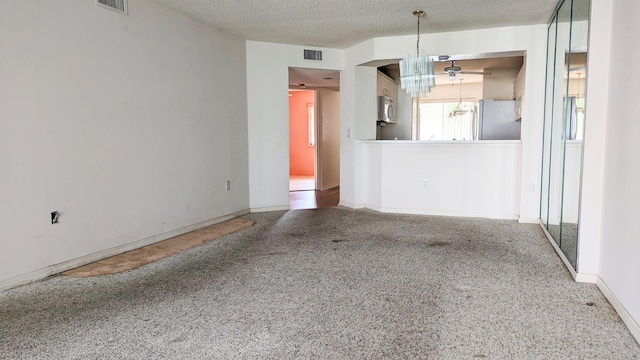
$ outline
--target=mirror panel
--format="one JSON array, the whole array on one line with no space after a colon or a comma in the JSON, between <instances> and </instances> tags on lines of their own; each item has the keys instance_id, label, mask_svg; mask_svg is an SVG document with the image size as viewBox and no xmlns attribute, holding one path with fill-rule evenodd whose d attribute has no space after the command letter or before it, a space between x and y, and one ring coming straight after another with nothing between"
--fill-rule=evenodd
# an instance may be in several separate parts
<instances>
[{"instance_id":1,"label":"mirror panel","mask_svg":"<svg viewBox=\"0 0 640 360\"><path fill-rule=\"evenodd\" d=\"M564 173L563 164L565 155L564 132L564 100L566 92L566 85L564 80L565 66L565 55L570 49L571 1L568 0L559 8L555 22L556 26L555 48L553 61L554 71L554 77L551 84L553 96L550 110L551 112L550 133L548 145L549 149L548 206L548 217L547 230L561 249L562 247L561 229L563 177Z\"/></svg>"},{"instance_id":2,"label":"mirror panel","mask_svg":"<svg viewBox=\"0 0 640 360\"><path fill-rule=\"evenodd\" d=\"M549 229L549 210L550 204L549 181L550 165L551 149L549 139L551 139L552 132L551 132L553 121L554 91L554 82L556 70L556 47L555 47L557 31L557 18L548 25L547 48L547 61L546 74L545 97L544 125L543 128L543 152L542 156L543 160L541 188L540 218L546 229Z\"/></svg>"},{"instance_id":3,"label":"mirror panel","mask_svg":"<svg viewBox=\"0 0 640 360\"><path fill-rule=\"evenodd\" d=\"M540 214L542 222L571 265L576 269L578 252L579 206L582 164L582 145L586 111L585 93L588 28L588 19L590 0L563 0L548 28L547 74L546 85L542 176L541 209Z\"/></svg>"},{"instance_id":4,"label":"mirror panel","mask_svg":"<svg viewBox=\"0 0 640 360\"><path fill-rule=\"evenodd\" d=\"M570 47L565 62L566 70L565 75L566 79L565 110L564 114L565 130L565 147L564 174L561 231L562 250L571 264L576 268L577 263L579 206L582 165L582 156L585 114L585 92L588 26L588 18L589 0L572 0L572 11L570 39Z\"/></svg>"}]
</instances>

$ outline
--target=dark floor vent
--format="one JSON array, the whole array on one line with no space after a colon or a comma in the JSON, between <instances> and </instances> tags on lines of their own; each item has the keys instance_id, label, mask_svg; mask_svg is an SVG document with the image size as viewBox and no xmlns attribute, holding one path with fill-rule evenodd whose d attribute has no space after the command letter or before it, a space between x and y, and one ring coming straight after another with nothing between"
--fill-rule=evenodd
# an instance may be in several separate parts
<instances>
[{"instance_id":1,"label":"dark floor vent","mask_svg":"<svg viewBox=\"0 0 640 360\"><path fill-rule=\"evenodd\" d=\"M322 51L316 50L311 50L305 49L304 52L304 59L307 60L322 61Z\"/></svg>"},{"instance_id":2,"label":"dark floor vent","mask_svg":"<svg viewBox=\"0 0 640 360\"><path fill-rule=\"evenodd\" d=\"M127 10L127 0L96 0L96 5L121 13L126 15L128 13Z\"/></svg>"}]
</instances>

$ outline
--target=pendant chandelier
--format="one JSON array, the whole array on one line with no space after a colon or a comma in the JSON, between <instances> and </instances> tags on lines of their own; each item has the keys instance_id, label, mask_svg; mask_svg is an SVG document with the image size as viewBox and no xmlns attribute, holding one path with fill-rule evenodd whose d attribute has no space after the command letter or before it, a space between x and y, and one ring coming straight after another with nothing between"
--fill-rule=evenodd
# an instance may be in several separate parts
<instances>
[{"instance_id":1,"label":"pendant chandelier","mask_svg":"<svg viewBox=\"0 0 640 360\"><path fill-rule=\"evenodd\" d=\"M434 65L432 60L424 53L420 52L420 17L424 16L425 12L421 10L416 10L412 14L417 17L417 43L415 55L409 54L402 59L399 64L400 70L401 88L405 90L413 98L425 97L435 85Z\"/></svg>"},{"instance_id":2,"label":"pendant chandelier","mask_svg":"<svg viewBox=\"0 0 640 360\"><path fill-rule=\"evenodd\" d=\"M462 83L463 79L461 78L459 79L460 83L459 90L460 95L458 104L456 106L449 114L449 118L451 118L461 116L467 114L470 110L467 106L463 106L462 99Z\"/></svg>"}]
</instances>

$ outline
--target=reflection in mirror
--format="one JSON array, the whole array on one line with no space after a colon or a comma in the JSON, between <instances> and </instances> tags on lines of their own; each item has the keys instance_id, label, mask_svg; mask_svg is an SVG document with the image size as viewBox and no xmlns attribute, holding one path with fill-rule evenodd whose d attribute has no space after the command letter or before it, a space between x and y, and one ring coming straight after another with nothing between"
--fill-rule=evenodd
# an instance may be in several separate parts
<instances>
[{"instance_id":1,"label":"reflection in mirror","mask_svg":"<svg viewBox=\"0 0 640 360\"><path fill-rule=\"evenodd\" d=\"M587 22L590 0L571 0L572 10L570 46L565 62L566 94L566 100L564 116L565 130L565 148L563 198L561 233L562 249L570 263L576 268L577 263L579 210L582 164L582 155L586 109L585 98L586 83L588 28Z\"/></svg>"},{"instance_id":2,"label":"reflection in mirror","mask_svg":"<svg viewBox=\"0 0 640 360\"><path fill-rule=\"evenodd\" d=\"M561 249L563 246L561 235L561 223L563 204L563 195L562 197L564 175L565 147L564 135L566 126L564 120L567 89L565 80L567 72L566 54L571 47L570 41L571 23L571 0L564 2L558 11L555 23L555 45L553 62L554 66L554 76L549 90L553 93L551 112L548 119L550 128L548 141L549 151L548 208L548 231Z\"/></svg>"},{"instance_id":3,"label":"reflection in mirror","mask_svg":"<svg viewBox=\"0 0 640 360\"><path fill-rule=\"evenodd\" d=\"M567 95L564 100L566 101L565 107L567 112L565 115L567 120L565 131L565 136L567 140L582 140L584 132L585 89L586 73L586 52L575 52L567 53L565 57L565 67L568 71L565 72L565 78L567 91ZM575 31L572 35L574 37Z\"/></svg>"}]
</instances>

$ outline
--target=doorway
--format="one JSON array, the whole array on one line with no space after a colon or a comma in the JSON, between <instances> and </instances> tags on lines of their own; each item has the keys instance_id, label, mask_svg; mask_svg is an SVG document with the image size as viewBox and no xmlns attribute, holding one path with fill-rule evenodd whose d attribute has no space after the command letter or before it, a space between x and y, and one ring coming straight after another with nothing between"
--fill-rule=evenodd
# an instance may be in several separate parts
<instances>
[{"instance_id":1,"label":"doorway","mask_svg":"<svg viewBox=\"0 0 640 360\"><path fill-rule=\"evenodd\" d=\"M290 199L289 204L291 209L311 209L336 206L339 201L339 161L340 155L339 136L340 132L339 95L339 72L335 71L310 69L290 68L289 73L290 87L289 92L289 189Z\"/></svg>"},{"instance_id":2,"label":"doorway","mask_svg":"<svg viewBox=\"0 0 640 360\"><path fill-rule=\"evenodd\" d=\"M291 89L289 92L289 192L308 191L316 191L316 127L315 123L316 115L315 111L316 95L316 90Z\"/></svg>"}]
</instances>

